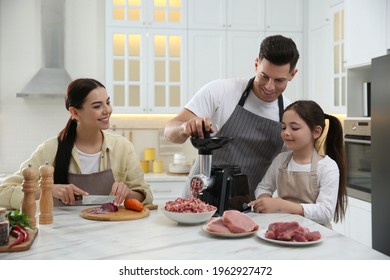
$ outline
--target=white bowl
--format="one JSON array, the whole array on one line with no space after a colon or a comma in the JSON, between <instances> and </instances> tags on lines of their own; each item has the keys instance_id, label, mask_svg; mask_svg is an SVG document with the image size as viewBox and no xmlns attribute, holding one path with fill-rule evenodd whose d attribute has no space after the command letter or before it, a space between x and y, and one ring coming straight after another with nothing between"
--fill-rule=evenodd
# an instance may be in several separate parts
<instances>
[{"instance_id":1,"label":"white bowl","mask_svg":"<svg viewBox=\"0 0 390 280\"><path fill-rule=\"evenodd\" d=\"M187 213L171 212L164 209L162 210L166 217L176 222L184 224L196 224L208 221L214 214L215 213L217 209L216 209L212 211L200 213Z\"/></svg>"},{"instance_id":2,"label":"white bowl","mask_svg":"<svg viewBox=\"0 0 390 280\"><path fill-rule=\"evenodd\" d=\"M189 173L191 169L192 165L188 163L184 164L179 164L169 163L169 167L168 169L170 173Z\"/></svg>"},{"instance_id":3,"label":"white bowl","mask_svg":"<svg viewBox=\"0 0 390 280\"><path fill-rule=\"evenodd\" d=\"M185 155L181 153L175 153L174 156L174 161L173 159L174 164L182 164L186 163L187 160L186 159Z\"/></svg>"}]
</instances>

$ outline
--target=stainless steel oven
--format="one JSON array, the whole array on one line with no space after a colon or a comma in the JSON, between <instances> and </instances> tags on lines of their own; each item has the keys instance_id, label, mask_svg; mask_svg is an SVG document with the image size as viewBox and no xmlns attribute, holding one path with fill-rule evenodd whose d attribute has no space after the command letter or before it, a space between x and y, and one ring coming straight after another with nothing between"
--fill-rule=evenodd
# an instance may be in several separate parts
<instances>
[{"instance_id":1,"label":"stainless steel oven","mask_svg":"<svg viewBox=\"0 0 390 280\"><path fill-rule=\"evenodd\" d=\"M371 202L371 118L346 118L344 121L344 137L347 161L347 179L348 195L363 200Z\"/></svg>"}]
</instances>

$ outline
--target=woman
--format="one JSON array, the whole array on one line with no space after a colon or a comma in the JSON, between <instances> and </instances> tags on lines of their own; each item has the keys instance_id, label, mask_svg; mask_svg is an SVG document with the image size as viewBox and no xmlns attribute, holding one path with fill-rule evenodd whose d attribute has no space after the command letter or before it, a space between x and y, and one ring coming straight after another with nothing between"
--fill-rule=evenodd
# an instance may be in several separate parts
<instances>
[{"instance_id":1,"label":"woman","mask_svg":"<svg viewBox=\"0 0 390 280\"><path fill-rule=\"evenodd\" d=\"M0 188L0 206L10 209L19 209L23 198L23 194L21 185L23 181L22 170L30 164L37 168L47 161L50 165L54 166L54 181L53 196L55 205L80 205L81 201L76 201L77 197L90 194L115 195L114 205L119 205L127 198L135 198L145 204L152 202L153 198L149 185L145 183L142 170L137 157L132 143L122 136L108 133L104 130L109 129L109 121L112 111L109 97L104 86L98 80L83 78L70 83L67 90L65 105L71 116L65 127L58 136L47 140L40 145L27 161L21 165L19 171L4 181ZM39 191L35 198L39 198Z\"/></svg>"},{"instance_id":2,"label":"woman","mask_svg":"<svg viewBox=\"0 0 390 280\"><path fill-rule=\"evenodd\" d=\"M279 154L273 161L266 174L255 190L255 195L257 199L249 203L253 208L255 212L284 212L301 215L316 222L329 227L333 217L336 223L344 217L346 204L345 161L343 141L343 135L341 123L336 117L325 114L319 105L313 101L303 100L290 104L283 112L281 136L286 146L290 151ZM322 134L325 126L325 119L330 120L325 142L325 156L319 155L315 147L317 141ZM272 197L277 190L278 197Z\"/></svg>"}]
</instances>

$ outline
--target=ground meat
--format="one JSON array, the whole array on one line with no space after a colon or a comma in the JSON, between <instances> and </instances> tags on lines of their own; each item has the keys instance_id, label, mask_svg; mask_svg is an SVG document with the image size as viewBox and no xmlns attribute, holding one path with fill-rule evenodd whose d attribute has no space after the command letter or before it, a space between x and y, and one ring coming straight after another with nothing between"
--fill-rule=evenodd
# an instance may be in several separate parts
<instances>
[{"instance_id":1,"label":"ground meat","mask_svg":"<svg viewBox=\"0 0 390 280\"><path fill-rule=\"evenodd\" d=\"M172 212L187 213L199 213L208 212L216 210L216 207L203 202L199 199L191 197L192 198L178 198L175 200L166 202L165 206L165 210Z\"/></svg>"},{"instance_id":2,"label":"ground meat","mask_svg":"<svg viewBox=\"0 0 390 280\"><path fill-rule=\"evenodd\" d=\"M100 207L95 207L97 208L94 208L88 211L88 213L93 214L104 214L109 212L110 211L104 210L104 209Z\"/></svg>"}]
</instances>

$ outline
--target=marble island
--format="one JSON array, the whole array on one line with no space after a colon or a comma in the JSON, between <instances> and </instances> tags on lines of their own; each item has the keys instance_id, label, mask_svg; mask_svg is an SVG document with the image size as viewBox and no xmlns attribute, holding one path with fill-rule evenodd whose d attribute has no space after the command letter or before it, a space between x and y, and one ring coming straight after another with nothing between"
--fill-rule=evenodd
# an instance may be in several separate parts
<instances>
[{"instance_id":1,"label":"marble island","mask_svg":"<svg viewBox=\"0 0 390 280\"><path fill-rule=\"evenodd\" d=\"M319 230L324 238L322 242L308 246L288 246L276 244L261 239L255 234L246 237L236 238L225 238L213 236L201 229L204 224L190 225L183 225L172 221L165 216L160 209L151 211L149 216L138 220L122 221L113 222L88 220L81 217L80 213L86 206L77 207L60 207L54 208L54 223L47 225L38 225L39 229L37 237L29 250L20 252L0 253L0 259L7 260L123 260L131 259L138 260L212 260L216 259L243 260L289 260L293 259L306 260L390 260L387 256L364 245L300 216L280 213L274 214L266 214L248 213L259 225L261 230L266 228L270 223L280 221L296 221L311 230Z\"/></svg>"}]
</instances>

